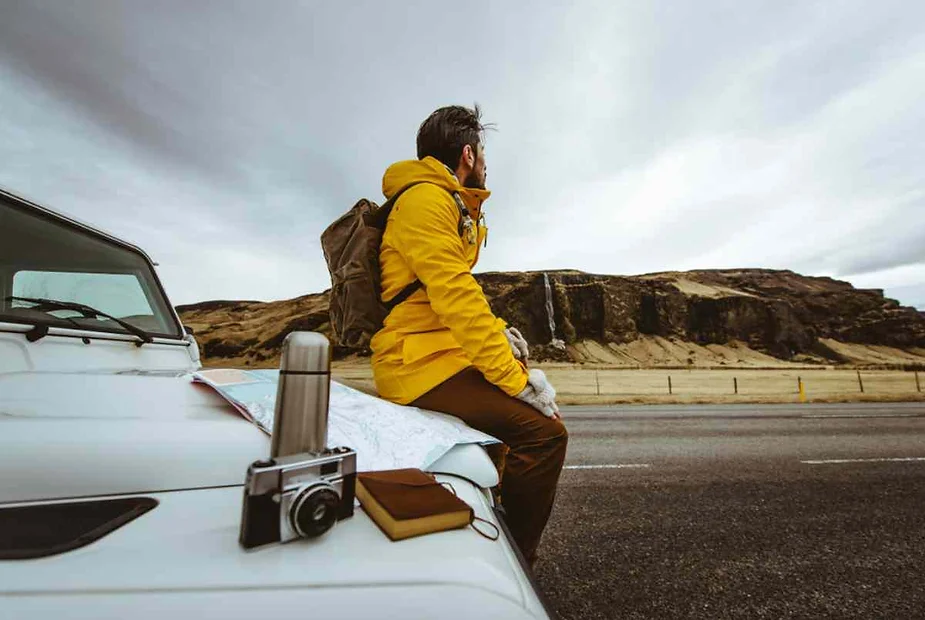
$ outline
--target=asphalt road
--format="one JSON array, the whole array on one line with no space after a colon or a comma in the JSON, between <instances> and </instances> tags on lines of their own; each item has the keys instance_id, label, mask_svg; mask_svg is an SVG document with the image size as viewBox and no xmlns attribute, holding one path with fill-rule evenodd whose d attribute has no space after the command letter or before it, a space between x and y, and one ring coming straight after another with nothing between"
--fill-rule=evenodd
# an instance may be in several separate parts
<instances>
[{"instance_id":1,"label":"asphalt road","mask_svg":"<svg viewBox=\"0 0 925 620\"><path fill-rule=\"evenodd\" d=\"M925 618L925 403L896 404L602 407L574 407L563 410L571 441L554 511L544 538L535 575L554 608L566 619L619 618Z\"/></svg>"}]
</instances>

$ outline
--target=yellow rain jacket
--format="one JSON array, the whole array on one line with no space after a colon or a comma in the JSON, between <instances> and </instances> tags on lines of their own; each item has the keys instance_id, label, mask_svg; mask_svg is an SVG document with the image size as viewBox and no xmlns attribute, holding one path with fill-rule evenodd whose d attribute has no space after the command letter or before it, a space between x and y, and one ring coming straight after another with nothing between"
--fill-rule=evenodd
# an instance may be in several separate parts
<instances>
[{"instance_id":1,"label":"yellow rain jacket","mask_svg":"<svg viewBox=\"0 0 925 620\"><path fill-rule=\"evenodd\" d=\"M387 198L414 181L428 181L407 190L397 201L389 217L380 248L382 299L388 301L417 278L424 286L393 309L371 341L373 374L380 397L402 404L409 403L467 367L474 366L492 383L513 397L525 388L528 375L523 365L514 358L504 332L505 322L493 315L482 290L471 272L488 229L481 224L481 204L491 195L489 191L462 187L454 175L438 160L428 156L422 160L401 161L389 167L383 178L383 192ZM451 191L458 191L478 229L477 243L472 243L459 233L460 214Z\"/></svg>"}]
</instances>

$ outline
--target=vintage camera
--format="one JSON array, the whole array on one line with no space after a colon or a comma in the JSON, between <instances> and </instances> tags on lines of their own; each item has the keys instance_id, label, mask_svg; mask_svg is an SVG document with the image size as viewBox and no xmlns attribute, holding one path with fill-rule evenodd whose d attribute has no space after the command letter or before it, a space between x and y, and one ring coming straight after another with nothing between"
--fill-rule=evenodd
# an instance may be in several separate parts
<instances>
[{"instance_id":1,"label":"vintage camera","mask_svg":"<svg viewBox=\"0 0 925 620\"><path fill-rule=\"evenodd\" d=\"M247 549L275 542L285 542L298 538L311 538L323 534L339 520L352 516L354 511L356 467L356 453L348 448L337 448L318 454L301 454L252 463L247 472L239 543Z\"/></svg>"},{"instance_id":2,"label":"vintage camera","mask_svg":"<svg viewBox=\"0 0 925 620\"><path fill-rule=\"evenodd\" d=\"M330 372L329 342L324 336L311 332L292 332L283 343L270 458L252 463L247 471L239 542L244 548L251 548L271 543L318 536L330 529L337 521L353 516L356 473L356 452L346 447L326 449Z\"/></svg>"}]
</instances>

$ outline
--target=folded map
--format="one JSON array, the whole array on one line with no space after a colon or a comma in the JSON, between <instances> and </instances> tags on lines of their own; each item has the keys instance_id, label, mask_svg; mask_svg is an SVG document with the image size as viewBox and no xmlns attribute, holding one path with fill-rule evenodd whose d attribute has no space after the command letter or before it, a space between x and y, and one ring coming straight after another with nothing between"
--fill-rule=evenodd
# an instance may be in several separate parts
<instances>
[{"instance_id":1,"label":"folded map","mask_svg":"<svg viewBox=\"0 0 925 620\"><path fill-rule=\"evenodd\" d=\"M456 445L474 443L485 445L499 442L496 438L471 428L454 416L392 403L332 381L330 388L327 447L347 446L357 451L357 471L369 471L408 468L425 469ZM193 373L192 380L212 387L245 417L268 434L272 433L279 370L211 369Z\"/></svg>"}]
</instances>

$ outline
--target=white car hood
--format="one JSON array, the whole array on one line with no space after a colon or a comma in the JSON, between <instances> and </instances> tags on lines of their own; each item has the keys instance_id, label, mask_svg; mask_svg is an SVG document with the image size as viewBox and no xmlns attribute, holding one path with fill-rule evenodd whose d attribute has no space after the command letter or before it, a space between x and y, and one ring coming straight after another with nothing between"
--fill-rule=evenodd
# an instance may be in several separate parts
<instances>
[{"instance_id":1,"label":"white car hood","mask_svg":"<svg viewBox=\"0 0 925 620\"><path fill-rule=\"evenodd\" d=\"M435 609L446 609L445 618L488 617L545 617L542 606L520 570L514 552L506 538L490 542L468 528L391 543L361 509L320 538L246 551L238 546L243 480L249 463L268 454L269 439L209 388L191 384L188 376L127 374L31 373L0 373L0 503L124 494L154 497L159 506L99 540L74 551L35 560L0 561L0 601L19 617L174 618L199 617L216 600L225 620L261 617L273 608L282 614L315 609L342 618L431 618ZM469 445L454 449L436 464L438 470L476 481L490 463L480 448ZM458 478L443 476L482 518L493 520L485 491Z\"/></svg>"},{"instance_id":2,"label":"white car hood","mask_svg":"<svg viewBox=\"0 0 925 620\"><path fill-rule=\"evenodd\" d=\"M242 484L249 463L268 454L269 439L208 388L191 384L188 377L127 374L35 373L0 373L0 472L0 502L127 493Z\"/></svg>"},{"instance_id":3,"label":"white car hood","mask_svg":"<svg viewBox=\"0 0 925 620\"><path fill-rule=\"evenodd\" d=\"M129 373L17 372L0 374L0 472L0 503L22 501L237 485L243 484L248 464L269 454L269 438L209 387L191 383L189 376L178 373ZM489 487L497 476L482 450L469 446L457 446L430 469L460 476Z\"/></svg>"}]
</instances>

